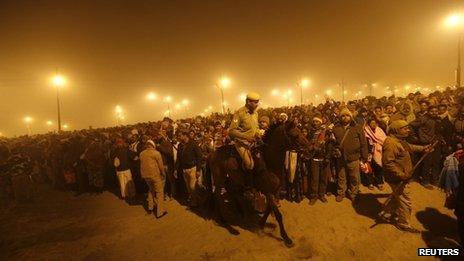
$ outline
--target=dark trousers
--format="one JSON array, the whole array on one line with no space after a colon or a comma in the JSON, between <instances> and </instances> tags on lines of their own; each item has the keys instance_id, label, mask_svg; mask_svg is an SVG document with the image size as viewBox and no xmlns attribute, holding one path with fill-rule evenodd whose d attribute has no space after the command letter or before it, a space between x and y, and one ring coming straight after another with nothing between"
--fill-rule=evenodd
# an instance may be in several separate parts
<instances>
[{"instance_id":1,"label":"dark trousers","mask_svg":"<svg viewBox=\"0 0 464 261\"><path fill-rule=\"evenodd\" d=\"M79 193L83 193L88 191L89 187L89 182L85 166L82 162L79 162L76 168L76 174L77 192Z\"/></svg>"},{"instance_id":2,"label":"dark trousers","mask_svg":"<svg viewBox=\"0 0 464 261\"><path fill-rule=\"evenodd\" d=\"M371 165L373 172L372 174L368 174L366 175L366 179L367 185L377 185L384 184L384 181L382 171L382 167L378 165L375 161L371 161Z\"/></svg>"},{"instance_id":3,"label":"dark trousers","mask_svg":"<svg viewBox=\"0 0 464 261\"><path fill-rule=\"evenodd\" d=\"M310 181L310 198L316 198L319 196L324 196L326 192L328 180L328 164L323 161L318 161L312 160L311 162Z\"/></svg>"},{"instance_id":4,"label":"dark trousers","mask_svg":"<svg viewBox=\"0 0 464 261\"><path fill-rule=\"evenodd\" d=\"M434 184L438 184L440 172L441 160L441 150L440 146L436 146L433 152L432 152L428 155L426 157L423 162L421 174L422 179L421 183L425 185L430 183Z\"/></svg>"},{"instance_id":5,"label":"dark trousers","mask_svg":"<svg viewBox=\"0 0 464 261\"><path fill-rule=\"evenodd\" d=\"M359 192L360 177L359 160L349 162L339 161L337 163L337 196L345 196L346 192L348 192L348 194L353 200Z\"/></svg>"},{"instance_id":6,"label":"dark trousers","mask_svg":"<svg viewBox=\"0 0 464 261\"><path fill-rule=\"evenodd\" d=\"M165 164L166 178L164 192L171 197L175 197L177 195L176 192L176 188L177 184L176 183L176 179L174 175L174 166L170 164Z\"/></svg>"}]
</instances>

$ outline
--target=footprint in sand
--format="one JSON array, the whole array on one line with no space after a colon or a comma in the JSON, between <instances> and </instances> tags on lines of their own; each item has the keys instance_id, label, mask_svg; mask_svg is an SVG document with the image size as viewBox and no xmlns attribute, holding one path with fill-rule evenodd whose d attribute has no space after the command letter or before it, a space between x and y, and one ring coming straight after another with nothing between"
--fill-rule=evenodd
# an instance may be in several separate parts
<instances>
[{"instance_id":1,"label":"footprint in sand","mask_svg":"<svg viewBox=\"0 0 464 261\"><path fill-rule=\"evenodd\" d=\"M293 251L292 256L298 259L309 259L314 257L318 255L317 252L312 245L306 238L307 237L301 237L298 241L297 246Z\"/></svg>"}]
</instances>

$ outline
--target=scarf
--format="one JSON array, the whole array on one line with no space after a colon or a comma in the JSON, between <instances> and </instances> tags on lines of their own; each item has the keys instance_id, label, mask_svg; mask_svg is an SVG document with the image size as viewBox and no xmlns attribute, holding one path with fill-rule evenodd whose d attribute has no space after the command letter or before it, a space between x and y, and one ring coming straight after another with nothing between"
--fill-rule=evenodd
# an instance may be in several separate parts
<instances>
[{"instance_id":1,"label":"scarf","mask_svg":"<svg viewBox=\"0 0 464 261\"><path fill-rule=\"evenodd\" d=\"M377 126L375 130L373 130L367 124L364 128L365 135L369 143L372 147L372 151L371 151L373 158L374 161L380 166L382 166L382 149L383 143L386 138L386 135L382 129L378 127Z\"/></svg>"}]
</instances>

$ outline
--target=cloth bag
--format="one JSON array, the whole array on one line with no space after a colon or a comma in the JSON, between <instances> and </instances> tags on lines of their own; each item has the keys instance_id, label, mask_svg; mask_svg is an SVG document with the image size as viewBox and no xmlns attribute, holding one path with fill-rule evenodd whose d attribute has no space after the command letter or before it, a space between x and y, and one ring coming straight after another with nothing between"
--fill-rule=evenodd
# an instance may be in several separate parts
<instances>
[{"instance_id":1,"label":"cloth bag","mask_svg":"<svg viewBox=\"0 0 464 261\"><path fill-rule=\"evenodd\" d=\"M293 151L286 151L285 164L285 168L287 175L287 179L289 183L293 183L295 176L297 164L297 159L298 155L297 152Z\"/></svg>"}]
</instances>

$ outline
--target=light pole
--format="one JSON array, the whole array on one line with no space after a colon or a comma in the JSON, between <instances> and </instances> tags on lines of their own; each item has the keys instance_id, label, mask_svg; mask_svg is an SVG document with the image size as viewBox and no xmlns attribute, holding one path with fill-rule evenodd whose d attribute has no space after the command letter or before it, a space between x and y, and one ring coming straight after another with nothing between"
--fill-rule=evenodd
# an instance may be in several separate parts
<instances>
[{"instance_id":1,"label":"light pole","mask_svg":"<svg viewBox=\"0 0 464 261\"><path fill-rule=\"evenodd\" d=\"M303 105L303 89L308 87L310 82L309 81L307 78L303 78L297 85L300 89L300 105Z\"/></svg>"},{"instance_id":2,"label":"light pole","mask_svg":"<svg viewBox=\"0 0 464 261\"><path fill-rule=\"evenodd\" d=\"M225 108L224 93L224 89L228 87L230 84L230 80L229 78L224 76L220 79L218 85L217 83L217 87L221 90L221 100L222 112L224 115L226 110Z\"/></svg>"},{"instance_id":3,"label":"light pole","mask_svg":"<svg viewBox=\"0 0 464 261\"><path fill-rule=\"evenodd\" d=\"M187 119L188 112L187 108L190 103L191 102L187 99L183 99L182 102L183 107L184 107L185 116Z\"/></svg>"},{"instance_id":4,"label":"light pole","mask_svg":"<svg viewBox=\"0 0 464 261\"><path fill-rule=\"evenodd\" d=\"M167 104L167 107L168 117L171 118L171 113L170 104L172 100L172 97L170 96L166 96L164 99L164 100Z\"/></svg>"},{"instance_id":5,"label":"light pole","mask_svg":"<svg viewBox=\"0 0 464 261\"><path fill-rule=\"evenodd\" d=\"M345 83L343 79L340 84L342 92L342 102L345 102L345 96L347 93L347 91L345 89Z\"/></svg>"},{"instance_id":6,"label":"light pole","mask_svg":"<svg viewBox=\"0 0 464 261\"><path fill-rule=\"evenodd\" d=\"M53 122L51 120L47 120L49 121L46 121L47 130L50 131L50 129L53 124Z\"/></svg>"},{"instance_id":7,"label":"light pole","mask_svg":"<svg viewBox=\"0 0 464 261\"><path fill-rule=\"evenodd\" d=\"M290 89L288 90L283 94L283 98L287 101L287 107L290 107L290 102L292 94L292 92Z\"/></svg>"},{"instance_id":8,"label":"light pole","mask_svg":"<svg viewBox=\"0 0 464 261\"><path fill-rule=\"evenodd\" d=\"M26 124L27 129L28 133L28 135L31 135L32 134L31 125L31 124L33 120L33 118L29 116L26 116L24 119L24 121Z\"/></svg>"},{"instance_id":9,"label":"light pole","mask_svg":"<svg viewBox=\"0 0 464 261\"><path fill-rule=\"evenodd\" d=\"M459 35L458 44L458 53L456 74L456 88L461 87L461 49L463 34L461 34Z\"/></svg>"},{"instance_id":10,"label":"light pole","mask_svg":"<svg viewBox=\"0 0 464 261\"><path fill-rule=\"evenodd\" d=\"M59 89L64 85L66 81L65 78L57 73L56 74L52 80L55 88L56 90L57 108L58 128L58 132L61 132L61 120L60 101L60 94Z\"/></svg>"},{"instance_id":11,"label":"light pole","mask_svg":"<svg viewBox=\"0 0 464 261\"><path fill-rule=\"evenodd\" d=\"M457 56L457 65L455 74L456 84L456 88L461 87L461 48L464 35L464 14L455 14L448 16L445 20L445 24L447 27L454 28L458 28L458 37Z\"/></svg>"},{"instance_id":12,"label":"light pole","mask_svg":"<svg viewBox=\"0 0 464 261\"><path fill-rule=\"evenodd\" d=\"M154 92L149 92L148 94L147 92L146 99L149 103L151 103L158 99L158 97L156 93Z\"/></svg>"},{"instance_id":13,"label":"light pole","mask_svg":"<svg viewBox=\"0 0 464 261\"><path fill-rule=\"evenodd\" d=\"M325 92L327 98L330 98L332 96L333 92L331 89L327 89Z\"/></svg>"},{"instance_id":14,"label":"light pole","mask_svg":"<svg viewBox=\"0 0 464 261\"><path fill-rule=\"evenodd\" d=\"M116 105L115 110L117 120L117 124L119 127L120 123L120 120L124 119L123 112L123 110L121 106L120 105Z\"/></svg>"},{"instance_id":15,"label":"light pole","mask_svg":"<svg viewBox=\"0 0 464 261\"><path fill-rule=\"evenodd\" d=\"M178 113L178 117L180 120L181 116L181 112L182 104L178 103L174 105L174 107L177 111Z\"/></svg>"}]
</instances>

